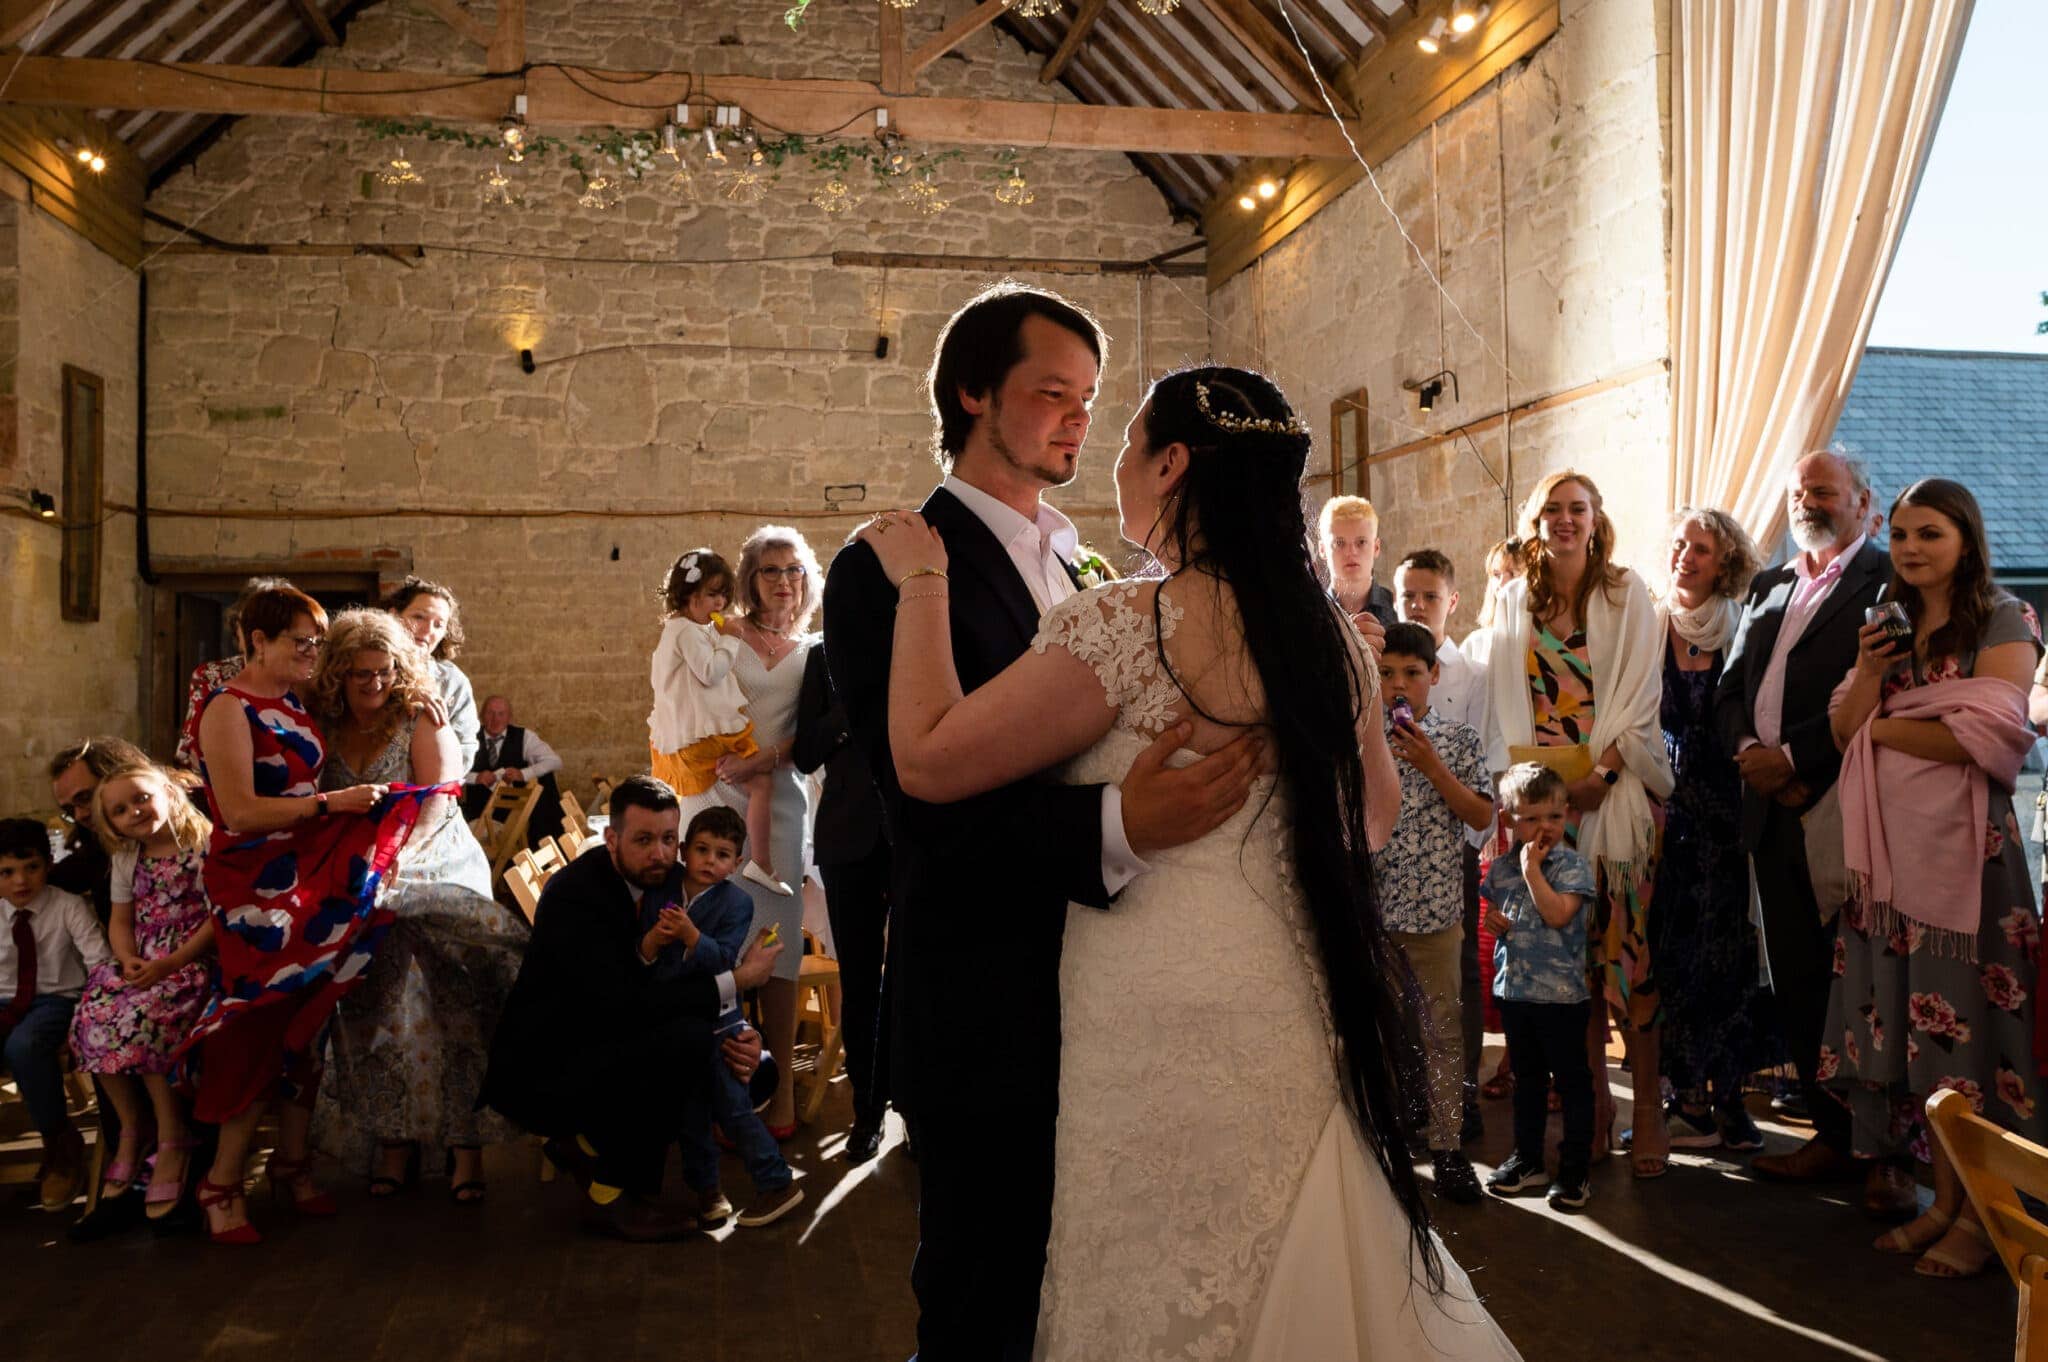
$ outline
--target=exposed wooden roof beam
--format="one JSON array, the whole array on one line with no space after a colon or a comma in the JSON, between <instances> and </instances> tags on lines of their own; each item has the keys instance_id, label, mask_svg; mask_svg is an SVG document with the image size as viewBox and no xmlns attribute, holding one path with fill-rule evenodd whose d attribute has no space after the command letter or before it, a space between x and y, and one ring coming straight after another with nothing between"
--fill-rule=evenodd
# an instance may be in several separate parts
<instances>
[{"instance_id":1,"label":"exposed wooden roof beam","mask_svg":"<svg viewBox=\"0 0 2048 1362\"><path fill-rule=\"evenodd\" d=\"M460 35L476 45L489 49L493 38L492 30L486 27L457 0L419 0L429 9Z\"/></svg>"},{"instance_id":2,"label":"exposed wooden roof beam","mask_svg":"<svg viewBox=\"0 0 2048 1362\"><path fill-rule=\"evenodd\" d=\"M1078 52L1105 9L1108 0L1081 0L1080 7L1054 53L1041 70L1038 79L1043 85L1056 81Z\"/></svg>"},{"instance_id":3,"label":"exposed wooden roof beam","mask_svg":"<svg viewBox=\"0 0 2048 1362\"><path fill-rule=\"evenodd\" d=\"M1388 16L1371 0L1343 0L1346 9L1380 40L1386 41L1391 30Z\"/></svg>"},{"instance_id":4,"label":"exposed wooden roof beam","mask_svg":"<svg viewBox=\"0 0 2048 1362\"><path fill-rule=\"evenodd\" d=\"M1204 62L1177 41L1162 40L1162 27L1151 23L1131 25L1125 15L1113 14L1103 26L1104 32L1123 42L1135 53L1143 53L1147 67L1166 76L1179 72L1184 78L1184 86L1194 91L1195 97L1188 101L1190 107L1239 108Z\"/></svg>"},{"instance_id":5,"label":"exposed wooden roof beam","mask_svg":"<svg viewBox=\"0 0 2048 1362\"><path fill-rule=\"evenodd\" d=\"M21 44L41 27L47 35L48 29L46 19L54 15L54 11L62 7L67 0L0 0L0 47L15 47Z\"/></svg>"},{"instance_id":6,"label":"exposed wooden roof beam","mask_svg":"<svg viewBox=\"0 0 2048 1362\"><path fill-rule=\"evenodd\" d=\"M340 38L321 7L320 0L292 0L293 6L308 29L321 44L332 47L340 47Z\"/></svg>"},{"instance_id":7,"label":"exposed wooden roof beam","mask_svg":"<svg viewBox=\"0 0 2048 1362\"><path fill-rule=\"evenodd\" d=\"M1291 38L1283 34L1248 0L1206 0L1207 9L1241 45L1305 107L1318 110L1323 104L1314 76L1305 68ZM1325 81L1332 102L1343 116L1354 119L1357 115L1343 92Z\"/></svg>"},{"instance_id":8,"label":"exposed wooden roof beam","mask_svg":"<svg viewBox=\"0 0 2048 1362\"><path fill-rule=\"evenodd\" d=\"M1196 55L1196 63L1205 78L1222 85L1224 107L1284 107L1285 95L1273 95L1263 81L1253 76L1238 51L1209 27L1209 23L1189 13L1186 6L1181 10L1158 20L1162 30L1174 33L1192 53L1197 49L1211 60L1206 64Z\"/></svg>"},{"instance_id":9,"label":"exposed wooden roof beam","mask_svg":"<svg viewBox=\"0 0 2048 1362\"><path fill-rule=\"evenodd\" d=\"M1143 73L1131 67L1116 50L1101 41L1096 41L1077 61L1073 69L1089 69L1097 86L1109 90L1112 82L1126 90L1133 101L1143 104L1151 99ZM1182 161L1200 161L1200 157L1183 157ZM1109 102L1118 103L1124 102L1113 98Z\"/></svg>"},{"instance_id":10,"label":"exposed wooden roof beam","mask_svg":"<svg viewBox=\"0 0 2048 1362\"><path fill-rule=\"evenodd\" d=\"M980 6L945 27L941 32L911 53L906 78L913 81L927 67L1007 12L1006 0L985 0Z\"/></svg>"},{"instance_id":11,"label":"exposed wooden roof beam","mask_svg":"<svg viewBox=\"0 0 2048 1362\"><path fill-rule=\"evenodd\" d=\"M1227 112L908 96L891 98L866 81L783 80L677 72L621 73L543 66L523 74L453 81L444 73L262 66L145 63L0 55L0 102L56 107L113 108L309 117L411 116L475 122L494 122L518 92L529 95L529 119L538 126L657 127L669 105L692 93L740 105L773 126L821 136L857 123L879 103L887 103L896 126L909 138L958 144L1242 156L1331 156L1345 154L1341 130L1324 115Z\"/></svg>"},{"instance_id":12,"label":"exposed wooden roof beam","mask_svg":"<svg viewBox=\"0 0 2048 1362\"><path fill-rule=\"evenodd\" d=\"M1284 7L1283 22L1278 35L1292 47L1292 36L1284 30L1284 20L1288 15L1297 16L1297 28L1300 18L1306 18L1309 24L1337 56L1339 66L1354 59L1358 56L1357 44L1350 34L1334 19L1319 0L1274 0L1276 7ZM1308 36L1304 33L1303 42L1308 42Z\"/></svg>"},{"instance_id":13,"label":"exposed wooden roof beam","mask_svg":"<svg viewBox=\"0 0 2048 1362\"><path fill-rule=\"evenodd\" d=\"M522 71L527 63L527 52L525 18L525 0L498 0L495 25L487 46L486 69L494 73Z\"/></svg>"}]
</instances>

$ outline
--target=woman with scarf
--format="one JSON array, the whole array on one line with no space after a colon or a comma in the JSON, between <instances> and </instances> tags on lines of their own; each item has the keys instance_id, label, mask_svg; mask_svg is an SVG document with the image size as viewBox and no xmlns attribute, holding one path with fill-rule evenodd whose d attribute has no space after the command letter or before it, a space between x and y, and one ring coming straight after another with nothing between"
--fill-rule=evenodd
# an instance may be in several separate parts
<instances>
[{"instance_id":1,"label":"woman with scarf","mask_svg":"<svg viewBox=\"0 0 2048 1362\"><path fill-rule=\"evenodd\" d=\"M1487 758L1496 778L1517 761L1542 761L1566 778L1569 800L1567 838L1595 867L1598 887L1588 924L1590 987L1625 1034L1635 1095L1634 1173L1641 1179L1662 1176L1668 1159L1657 1067L1662 994L1652 968L1647 929L1665 800L1672 791L1672 774L1659 727L1665 633L1642 578L1612 561L1615 533L1596 486L1583 474L1565 469L1540 481L1522 507L1521 576L1502 587L1487 656L1493 718ZM1604 1055L1605 1017L1596 1009L1588 1040L1596 1091L1595 1160L1605 1155L1615 1114Z\"/></svg>"},{"instance_id":2,"label":"woman with scarf","mask_svg":"<svg viewBox=\"0 0 2048 1362\"><path fill-rule=\"evenodd\" d=\"M1742 1085L1747 1073L1775 1061L1770 1020L1760 982L1758 930L1751 919L1747 866L1741 839L1741 781L1736 765L1714 735L1712 701L1760 555L1741 525L1723 511L1687 507L1674 517L1668 563L1669 585L1660 607L1667 631L1659 720L1675 783L1668 803L1648 933L1664 1007L1661 1065L1678 1098L1666 1117L1666 1133L1673 1148L1761 1149L1762 1135L1742 1105Z\"/></svg>"},{"instance_id":3,"label":"woman with scarf","mask_svg":"<svg viewBox=\"0 0 2048 1362\"><path fill-rule=\"evenodd\" d=\"M1936 1198L1930 1210L1874 1242L1879 1251L1917 1254L1916 1273L1937 1277L1966 1277L1982 1270L1993 1251L1948 1162L1924 1125L1924 1101L1942 1088L1962 1091L1979 1114L2037 1143L2048 1143L2048 1098L2033 1055L2040 917L2012 806L2012 787L2035 735L2027 724L2026 689L2041 652L2038 625L2025 605L1994 586L1982 514L1973 495L1957 482L1933 477L1910 486L1890 509L1892 576L1886 598L1904 607L1911 637L1889 635L1882 620L1864 626L1857 663L1835 693L1830 721L1845 758L1838 786L1848 895L1838 914L1834 973L1818 1075L1847 1097L1856 1154L1932 1165Z\"/></svg>"}]
</instances>

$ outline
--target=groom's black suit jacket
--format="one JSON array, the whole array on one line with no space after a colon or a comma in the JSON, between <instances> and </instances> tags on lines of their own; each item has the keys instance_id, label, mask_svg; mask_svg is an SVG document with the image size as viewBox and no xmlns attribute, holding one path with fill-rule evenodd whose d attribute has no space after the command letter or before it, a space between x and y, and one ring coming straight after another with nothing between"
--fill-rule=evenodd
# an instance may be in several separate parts
<instances>
[{"instance_id":1,"label":"groom's black suit jacket","mask_svg":"<svg viewBox=\"0 0 2048 1362\"><path fill-rule=\"evenodd\" d=\"M1056 1102L1060 1043L1058 977L1065 908L1069 901L1107 907L1101 872L1100 786L1069 786L1034 777L946 806L907 798L898 783L888 738L887 710L896 592L865 543L844 548L830 568L824 600L826 654L833 684L845 707L853 742L866 756L880 795L897 878L890 927L890 981L894 1025L891 1099L915 1115L942 1104L954 1111ZM992 532L956 497L939 488L920 510L947 546L953 654L963 693L986 684L1026 651L1038 628L1039 612L1016 568Z\"/></svg>"}]
</instances>

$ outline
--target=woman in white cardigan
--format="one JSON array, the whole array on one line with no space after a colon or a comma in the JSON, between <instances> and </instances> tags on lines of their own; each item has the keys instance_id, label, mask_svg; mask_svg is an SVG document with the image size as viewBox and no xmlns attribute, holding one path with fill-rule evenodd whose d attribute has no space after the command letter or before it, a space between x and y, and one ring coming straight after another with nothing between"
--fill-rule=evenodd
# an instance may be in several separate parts
<instances>
[{"instance_id":1,"label":"woman in white cardigan","mask_svg":"<svg viewBox=\"0 0 2048 1362\"><path fill-rule=\"evenodd\" d=\"M1635 1093L1633 1164L1638 1178L1662 1175L1669 1152L1658 1082L1660 1003L1646 932L1665 800L1674 784L1659 725L1664 630L1645 584L1637 574L1612 562L1614 534L1596 486L1585 475L1566 469L1543 479L1523 505L1523 575L1502 588L1487 657L1493 716L1487 756L1496 775L1519 761L1542 760L1567 778L1573 844L1594 865L1600 886L1588 920L1590 986L1626 1037ZM1605 1150L1615 1114L1604 1061L1605 1024L1597 1008L1589 1039L1598 1105L1596 1158Z\"/></svg>"}]
</instances>

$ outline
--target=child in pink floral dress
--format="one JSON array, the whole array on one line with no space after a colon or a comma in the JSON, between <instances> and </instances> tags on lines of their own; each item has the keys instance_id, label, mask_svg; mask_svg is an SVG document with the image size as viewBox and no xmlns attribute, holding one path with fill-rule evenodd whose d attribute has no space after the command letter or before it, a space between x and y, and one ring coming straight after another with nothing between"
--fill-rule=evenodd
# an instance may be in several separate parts
<instances>
[{"instance_id":1,"label":"child in pink floral dress","mask_svg":"<svg viewBox=\"0 0 2048 1362\"><path fill-rule=\"evenodd\" d=\"M71 1045L80 1070L98 1075L121 1120L121 1142L105 1174L104 1195L123 1192L138 1174L149 1127L143 1097L155 1119L156 1155L145 1206L152 1219L169 1215L181 1194L189 1151L197 1146L186 1123L185 1104L172 1087L174 1054L213 993L213 927L200 875L210 824L159 767L131 765L111 773L97 788L94 823L113 858L109 933L115 959L92 972L73 1018Z\"/></svg>"}]
</instances>

